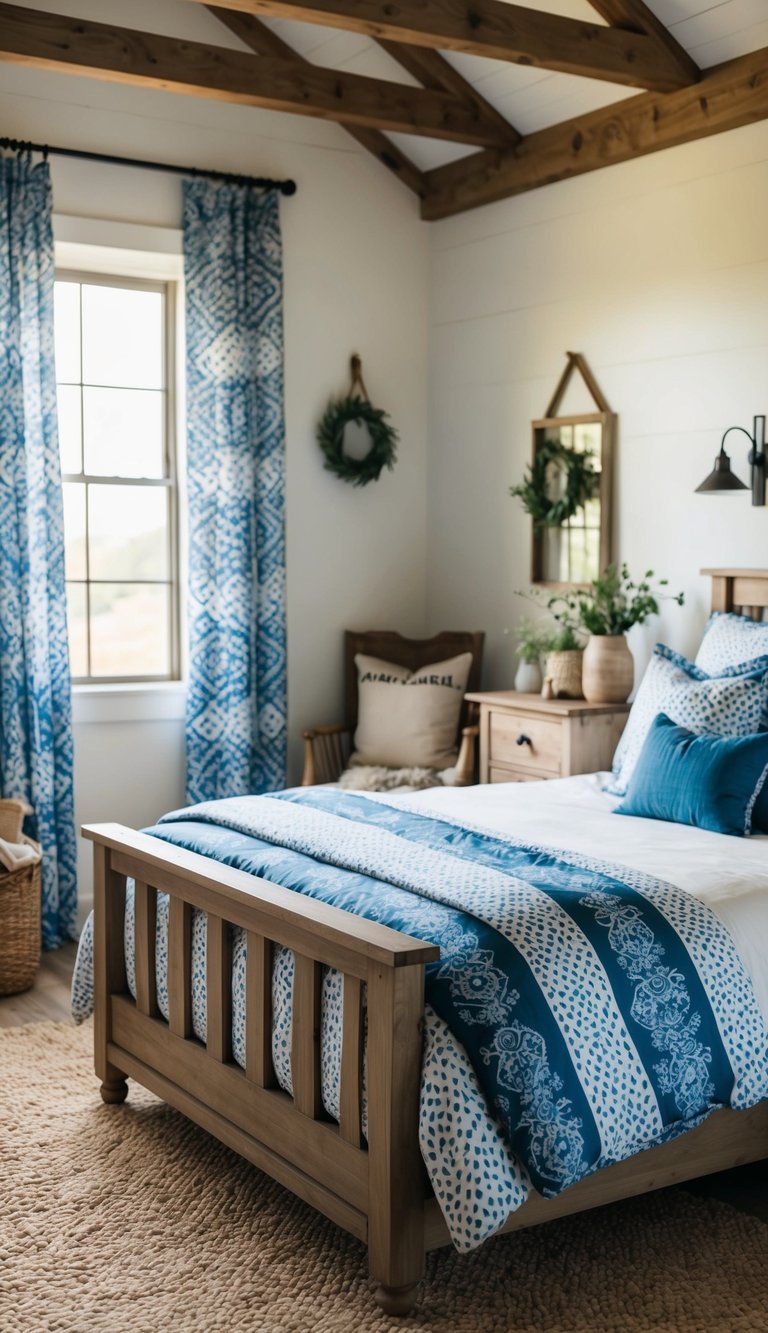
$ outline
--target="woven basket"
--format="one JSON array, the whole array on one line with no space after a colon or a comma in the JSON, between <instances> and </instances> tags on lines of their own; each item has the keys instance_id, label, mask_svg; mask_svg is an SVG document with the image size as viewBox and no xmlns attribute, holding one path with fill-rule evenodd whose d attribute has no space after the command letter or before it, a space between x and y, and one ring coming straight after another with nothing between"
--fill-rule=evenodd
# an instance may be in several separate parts
<instances>
[{"instance_id":1,"label":"woven basket","mask_svg":"<svg viewBox=\"0 0 768 1333\"><path fill-rule=\"evenodd\" d=\"M41 859L0 876L0 995L14 994L30 988L34 983L40 958L41 938ZM27 837L22 839L40 853L40 846Z\"/></svg>"},{"instance_id":2,"label":"woven basket","mask_svg":"<svg viewBox=\"0 0 768 1333\"><path fill-rule=\"evenodd\" d=\"M553 698L583 699L582 684L582 672L583 652L579 650L549 652L547 657L545 675L551 679Z\"/></svg>"}]
</instances>

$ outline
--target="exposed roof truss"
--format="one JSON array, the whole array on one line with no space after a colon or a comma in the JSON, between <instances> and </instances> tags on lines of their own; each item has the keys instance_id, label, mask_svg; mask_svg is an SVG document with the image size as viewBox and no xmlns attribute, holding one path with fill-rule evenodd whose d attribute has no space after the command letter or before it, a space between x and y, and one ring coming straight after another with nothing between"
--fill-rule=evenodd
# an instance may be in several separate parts
<instances>
[{"instance_id":1,"label":"exposed roof truss","mask_svg":"<svg viewBox=\"0 0 768 1333\"><path fill-rule=\"evenodd\" d=\"M595 24L496 0L230 0L186 0L203 6L248 50L172 38L0 2L0 59L107 80L335 120L420 198L424 218L439 218L621 161L768 118L768 47L702 71L643 0L588 0L600 19ZM458 51L645 89L641 94L522 136L440 51ZM409 83L326 68L300 56L265 20L278 16L368 34L407 72ZM394 132L429 137L480 149L444 166L423 170L388 136Z\"/></svg>"}]
</instances>

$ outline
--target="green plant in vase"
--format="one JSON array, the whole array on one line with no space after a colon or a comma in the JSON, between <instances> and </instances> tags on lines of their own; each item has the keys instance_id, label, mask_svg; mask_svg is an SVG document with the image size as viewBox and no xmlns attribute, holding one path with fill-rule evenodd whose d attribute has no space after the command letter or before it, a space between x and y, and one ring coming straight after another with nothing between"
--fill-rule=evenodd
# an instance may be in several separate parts
<instances>
[{"instance_id":1,"label":"green plant in vase","mask_svg":"<svg viewBox=\"0 0 768 1333\"><path fill-rule=\"evenodd\" d=\"M626 563L611 565L585 588L550 598L550 608L555 615L552 603L560 605L562 615L575 620L590 636L584 653L583 686L585 696L589 702L622 702L628 698L634 683L634 663L625 635L635 625L643 625L651 616L659 614L661 600L671 600L682 607L685 593L670 594L665 592L669 580L662 578L653 585L654 571L650 569L637 581L632 578Z\"/></svg>"}]
</instances>

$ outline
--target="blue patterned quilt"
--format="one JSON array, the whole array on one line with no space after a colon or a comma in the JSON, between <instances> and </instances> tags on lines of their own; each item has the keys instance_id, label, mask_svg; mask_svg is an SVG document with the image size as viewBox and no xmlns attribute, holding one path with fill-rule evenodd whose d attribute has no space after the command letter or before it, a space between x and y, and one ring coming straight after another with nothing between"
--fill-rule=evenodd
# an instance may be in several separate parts
<instances>
[{"instance_id":1,"label":"blue patterned quilt","mask_svg":"<svg viewBox=\"0 0 768 1333\"><path fill-rule=\"evenodd\" d=\"M166 816L150 833L441 946L441 958L426 968L426 1001L462 1049L519 1173L515 1204L523 1202L529 1181L548 1198L596 1170L692 1128L719 1106L745 1108L768 1096L768 1034L747 975L726 929L707 907L681 890L641 873L510 841L363 796L325 787L211 802ZM422 1088L422 1138L428 1170L430 1152L448 1137L460 1157L462 1135L446 1124L451 1097L426 1097ZM461 1213L461 1248L469 1248L505 1220L489 1221L483 1199L473 1205L467 1189L460 1203L448 1197L448 1212ZM439 1065L452 1060L428 1025L433 1087L439 1085ZM455 1092L456 1115L466 1114L467 1099ZM467 1179L487 1176L475 1163Z\"/></svg>"}]
</instances>

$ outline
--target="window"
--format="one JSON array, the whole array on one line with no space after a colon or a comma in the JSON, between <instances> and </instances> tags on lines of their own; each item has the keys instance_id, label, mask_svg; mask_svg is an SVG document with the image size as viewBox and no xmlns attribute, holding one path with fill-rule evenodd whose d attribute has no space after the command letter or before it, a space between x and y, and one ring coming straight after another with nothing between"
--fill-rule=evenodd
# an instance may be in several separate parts
<instances>
[{"instance_id":1,"label":"window","mask_svg":"<svg viewBox=\"0 0 768 1333\"><path fill-rule=\"evenodd\" d=\"M59 273L55 285L55 344L64 513L70 653L73 681L80 683L179 679L176 493L173 421L173 283L137 281L117 277Z\"/></svg>"}]
</instances>

